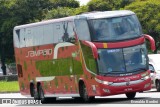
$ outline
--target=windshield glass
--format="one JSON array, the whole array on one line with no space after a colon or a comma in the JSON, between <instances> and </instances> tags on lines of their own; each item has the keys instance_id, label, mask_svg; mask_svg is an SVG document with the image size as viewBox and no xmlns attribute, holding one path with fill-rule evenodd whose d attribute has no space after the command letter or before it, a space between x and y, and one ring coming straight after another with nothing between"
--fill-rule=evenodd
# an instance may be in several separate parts
<instances>
[{"instance_id":1,"label":"windshield glass","mask_svg":"<svg viewBox=\"0 0 160 107\"><path fill-rule=\"evenodd\" d=\"M89 25L91 29L91 35L92 41L115 41L129 39L141 36L142 34L142 32L140 24L136 16L137 15L128 15L130 16L116 17L112 18L96 19L89 20Z\"/></svg>"},{"instance_id":2,"label":"windshield glass","mask_svg":"<svg viewBox=\"0 0 160 107\"><path fill-rule=\"evenodd\" d=\"M148 63L147 60L147 53L145 45L139 45L137 46L132 47L117 49L98 49L99 59L97 60L98 64L99 72L100 74L115 73L119 73L134 72L142 70L146 70L147 68Z\"/></svg>"}]
</instances>

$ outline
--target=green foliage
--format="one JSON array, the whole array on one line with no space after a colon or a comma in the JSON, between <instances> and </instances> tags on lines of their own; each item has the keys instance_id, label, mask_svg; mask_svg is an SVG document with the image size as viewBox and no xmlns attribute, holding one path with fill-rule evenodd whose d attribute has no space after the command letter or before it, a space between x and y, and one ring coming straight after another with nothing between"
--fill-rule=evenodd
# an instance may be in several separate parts
<instances>
[{"instance_id":1,"label":"green foliage","mask_svg":"<svg viewBox=\"0 0 160 107\"><path fill-rule=\"evenodd\" d=\"M112 10L112 6L109 1L103 0L91 0L88 4L88 10L91 11L101 11L108 10Z\"/></svg>"},{"instance_id":2,"label":"green foliage","mask_svg":"<svg viewBox=\"0 0 160 107\"><path fill-rule=\"evenodd\" d=\"M155 54L159 48L160 50L160 41L159 43L160 39L160 11L159 13L160 8L160 4L159 0L136 0L138 1L134 2L131 4L125 7L125 9L131 10L135 12L137 15L139 19L143 29L143 32L149 34L153 37L156 42L156 47Z\"/></svg>"},{"instance_id":3,"label":"green foliage","mask_svg":"<svg viewBox=\"0 0 160 107\"><path fill-rule=\"evenodd\" d=\"M42 20L43 18L44 20L45 15L50 4L50 1L48 0L1 0L0 3L0 24L0 40L1 46L2 44L5 49L5 57L8 59L14 60L14 56L13 41L13 30L14 26L18 25L23 24L29 23Z\"/></svg>"},{"instance_id":4,"label":"green foliage","mask_svg":"<svg viewBox=\"0 0 160 107\"><path fill-rule=\"evenodd\" d=\"M58 7L58 8L51 10L50 10L46 16L46 20L47 19L60 18L69 16L74 15L73 12L74 14L73 10L74 11L72 8L64 7Z\"/></svg>"},{"instance_id":5,"label":"green foliage","mask_svg":"<svg viewBox=\"0 0 160 107\"><path fill-rule=\"evenodd\" d=\"M11 9L12 9L14 13L14 17L16 17L16 19L20 19L16 21L19 21L19 24L23 24L37 21L38 19L38 21L43 19L45 17L45 13L46 13L48 8L50 4L50 1L48 0L16 0L15 5L13 5Z\"/></svg>"},{"instance_id":6,"label":"green foliage","mask_svg":"<svg viewBox=\"0 0 160 107\"><path fill-rule=\"evenodd\" d=\"M75 0L50 0L52 4L51 7L52 8L65 7L76 8L80 6L79 2Z\"/></svg>"},{"instance_id":7,"label":"green foliage","mask_svg":"<svg viewBox=\"0 0 160 107\"><path fill-rule=\"evenodd\" d=\"M133 2L137 0L112 0L113 2L113 6L115 10L122 8L123 8Z\"/></svg>"},{"instance_id":8,"label":"green foliage","mask_svg":"<svg viewBox=\"0 0 160 107\"><path fill-rule=\"evenodd\" d=\"M82 6L78 8L61 7L53 8L52 10L48 11L47 15L46 13L46 18L44 19L50 19L59 18L71 16L80 14L86 12L88 12L88 6Z\"/></svg>"},{"instance_id":9,"label":"green foliage","mask_svg":"<svg viewBox=\"0 0 160 107\"><path fill-rule=\"evenodd\" d=\"M78 8L74 9L74 14L76 15L81 14L85 12L88 12L88 7L89 6L85 5L83 6L82 6Z\"/></svg>"},{"instance_id":10,"label":"green foliage","mask_svg":"<svg viewBox=\"0 0 160 107\"><path fill-rule=\"evenodd\" d=\"M136 0L92 0L87 4L88 6L88 11L103 11L116 10L122 8L127 5L133 2L134 1Z\"/></svg>"}]
</instances>

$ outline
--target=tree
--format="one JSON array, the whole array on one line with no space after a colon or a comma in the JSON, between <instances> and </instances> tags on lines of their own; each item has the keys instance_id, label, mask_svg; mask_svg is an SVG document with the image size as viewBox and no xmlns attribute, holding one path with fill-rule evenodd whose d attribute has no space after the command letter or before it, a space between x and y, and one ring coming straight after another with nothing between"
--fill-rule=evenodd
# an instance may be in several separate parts
<instances>
[{"instance_id":1,"label":"tree","mask_svg":"<svg viewBox=\"0 0 160 107\"><path fill-rule=\"evenodd\" d=\"M105 11L116 10L122 8L127 5L133 2L134 1L136 0L92 0L87 4L88 6L88 11Z\"/></svg>"},{"instance_id":2,"label":"tree","mask_svg":"<svg viewBox=\"0 0 160 107\"><path fill-rule=\"evenodd\" d=\"M83 6L82 6L78 8L74 9L74 14L76 15L81 14L87 12L88 12L88 7L89 6L85 5Z\"/></svg>"},{"instance_id":3,"label":"tree","mask_svg":"<svg viewBox=\"0 0 160 107\"><path fill-rule=\"evenodd\" d=\"M143 29L143 32L148 34L152 36L154 39L156 43L156 49L154 53L157 53L157 50L160 49L160 11L159 13L160 8L160 4L159 0L136 0L138 1L134 2L131 4L125 7L125 9L131 10L136 13L139 19Z\"/></svg>"},{"instance_id":4,"label":"tree","mask_svg":"<svg viewBox=\"0 0 160 107\"><path fill-rule=\"evenodd\" d=\"M47 19L60 18L69 16L74 15L74 10L72 8L64 7L57 7L59 8L50 10L46 16L46 20Z\"/></svg>"},{"instance_id":5,"label":"tree","mask_svg":"<svg viewBox=\"0 0 160 107\"><path fill-rule=\"evenodd\" d=\"M55 9L50 10L46 15L46 18L44 19L49 19L60 18L70 16L81 14L85 12L88 12L88 7L86 6L82 6L78 8L61 7L59 7Z\"/></svg>"},{"instance_id":6,"label":"tree","mask_svg":"<svg viewBox=\"0 0 160 107\"><path fill-rule=\"evenodd\" d=\"M136 0L112 0L113 4L113 9L116 10L123 8L131 3L135 1Z\"/></svg>"},{"instance_id":7,"label":"tree","mask_svg":"<svg viewBox=\"0 0 160 107\"><path fill-rule=\"evenodd\" d=\"M87 4L88 6L88 11L99 11L112 10L112 6L109 1L105 0L92 0Z\"/></svg>"},{"instance_id":8,"label":"tree","mask_svg":"<svg viewBox=\"0 0 160 107\"><path fill-rule=\"evenodd\" d=\"M81 12L85 9L84 7L86 6L80 7L78 6L80 5L78 1L74 0L50 0L52 4L53 5L50 5L48 13L47 12L46 17L45 19L61 18L64 17L71 16L76 14L83 13Z\"/></svg>"},{"instance_id":9,"label":"tree","mask_svg":"<svg viewBox=\"0 0 160 107\"><path fill-rule=\"evenodd\" d=\"M15 1L16 0L1 0L0 3L0 20L1 18L0 23L1 23L0 26L0 51L1 65L2 65L1 68L3 70L3 74L6 75L6 70L5 61L6 57L10 56L8 57L12 56L13 59L13 54L14 53L9 53L12 54L12 55L9 55L4 52L12 50L10 51L14 52L13 51L12 43L10 46L11 41L10 43L9 41L11 37L12 36L6 36L4 35L10 31L7 31L9 26L11 25L11 20L8 20L8 19L10 16L9 9ZM7 30L6 29L6 33L4 28L5 26ZM8 48L6 44L7 43L9 44Z\"/></svg>"},{"instance_id":10,"label":"tree","mask_svg":"<svg viewBox=\"0 0 160 107\"><path fill-rule=\"evenodd\" d=\"M18 18L17 22L18 20L18 24L22 24L34 22L38 20L38 21L42 20L45 16L45 15L48 11L49 6L50 8L51 2L48 0L16 0L15 4L10 8L12 10L13 14L13 15L17 20Z\"/></svg>"},{"instance_id":11,"label":"tree","mask_svg":"<svg viewBox=\"0 0 160 107\"><path fill-rule=\"evenodd\" d=\"M10 58L11 55L12 57L14 52L13 49L13 34L12 34L14 26L18 25L23 24L34 22L37 20L41 20L45 17L45 13L47 10L48 6L50 3L50 1L48 0L2 0L0 6L0 12L1 14L0 19L1 24L0 25L0 33L4 34L3 35L4 45L6 45L5 56L6 54L7 58Z\"/></svg>"},{"instance_id":12,"label":"tree","mask_svg":"<svg viewBox=\"0 0 160 107\"><path fill-rule=\"evenodd\" d=\"M75 0L50 0L52 5L50 5L50 9L55 9L59 7L64 7L77 8L80 6L79 2Z\"/></svg>"},{"instance_id":13,"label":"tree","mask_svg":"<svg viewBox=\"0 0 160 107\"><path fill-rule=\"evenodd\" d=\"M48 0L1 0L0 3L0 24L0 53L1 57L2 67L4 74L6 74L5 60L7 59L7 60L9 59L13 61L14 60L14 56L13 39L13 30L14 26L22 24L24 24L42 20L44 18L50 4L50 1Z\"/></svg>"}]
</instances>

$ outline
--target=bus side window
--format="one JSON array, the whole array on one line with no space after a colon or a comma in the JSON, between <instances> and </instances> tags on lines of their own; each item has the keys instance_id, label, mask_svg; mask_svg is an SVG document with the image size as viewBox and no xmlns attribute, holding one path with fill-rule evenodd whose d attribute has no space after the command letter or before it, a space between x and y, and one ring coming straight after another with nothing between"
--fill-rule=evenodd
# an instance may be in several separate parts
<instances>
[{"instance_id":1,"label":"bus side window","mask_svg":"<svg viewBox=\"0 0 160 107\"><path fill-rule=\"evenodd\" d=\"M64 33L63 30L63 23L61 22L57 22L59 23L53 23L53 43L56 43L63 42L62 37Z\"/></svg>"},{"instance_id":2,"label":"bus side window","mask_svg":"<svg viewBox=\"0 0 160 107\"><path fill-rule=\"evenodd\" d=\"M20 46L20 29L16 30L14 32L14 47L15 47L19 48Z\"/></svg>"},{"instance_id":3,"label":"bus side window","mask_svg":"<svg viewBox=\"0 0 160 107\"><path fill-rule=\"evenodd\" d=\"M75 20L75 25L77 34L79 39L81 40L85 40L90 41L91 39L90 38L90 34L88 24L86 20L82 19L78 20Z\"/></svg>"},{"instance_id":4,"label":"bus side window","mask_svg":"<svg viewBox=\"0 0 160 107\"><path fill-rule=\"evenodd\" d=\"M34 46L43 45L44 44L43 41L43 26L38 26L31 28L31 32L32 33L28 34L28 43L29 41L28 46Z\"/></svg>"},{"instance_id":5,"label":"bus side window","mask_svg":"<svg viewBox=\"0 0 160 107\"><path fill-rule=\"evenodd\" d=\"M25 31L25 39L26 47L33 46L33 40L34 42L33 36L34 38L33 33L35 28L31 28L33 27L29 28L26 28Z\"/></svg>"},{"instance_id":6,"label":"bus side window","mask_svg":"<svg viewBox=\"0 0 160 107\"><path fill-rule=\"evenodd\" d=\"M54 39L53 33L54 35L53 30L53 24L45 24L47 25L43 25L43 31L44 29L43 36L43 44L49 44L53 43Z\"/></svg>"},{"instance_id":7,"label":"bus side window","mask_svg":"<svg viewBox=\"0 0 160 107\"><path fill-rule=\"evenodd\" d=\"M25 29L21 29L20 32L20 46L21 48L26 47L26 42L25 33Z\"/></svg>"},{"instance_id":8,"label":"bus side window","mask_svg":"<svg viewBox=\"0 0 160 107\"><path fill-rule=\"evenodd\" d=\"M75 33L73 25L73 22L68 22L68 26L67 31L68 37L66 41L67 42L75 43Z\"/></svg>"}]
</instances>

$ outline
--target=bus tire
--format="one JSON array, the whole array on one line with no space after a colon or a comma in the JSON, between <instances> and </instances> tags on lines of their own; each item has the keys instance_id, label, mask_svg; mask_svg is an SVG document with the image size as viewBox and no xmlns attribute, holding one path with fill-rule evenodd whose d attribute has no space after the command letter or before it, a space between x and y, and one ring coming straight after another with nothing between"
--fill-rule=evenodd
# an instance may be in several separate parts
<instances>
[{"instance_id":1,"label":"bus tire","mask_svg":"<svg viewBox=\"0 0 160 107\"><path fill-rule=\"evenodd\" d=\"M131 92L133 93L126 93L126 95L128 99L132 99L135 98L136 94L136 92Z\"/></svg>"},{"instance_id":2,"label":"bus tire","mask_svg":"<svg viewBox=\"0 0 160 107\"><path fill-rule=\"evenodd\" d=\"M84 83L83 83L79 85L80 87L79 86L80 97L84 100L82 101L89 102L95 99L95 97L94 96L90 97L88 96L87 89Z\"/></svg>"},{"instance_id":3,"label":"bus tire","mask_svg":"<svg viewBox=\"0 0 160 107\"><path fill-rule=\"evenodd\" d=\"M157 80L156 82L156 86L157 92L160 92L160 81Z\"/></svg>"},{"instance_id":4,"label":"bus tire","mask_svg":"<svg viewBox=\"0 0 160 107\"><path fill-rule=\"evenodd\" d=\"M39 100L39 96L37 91L35 91L33 98L34 96L34 100Z\"/></svg>"},{"instance_id":5,"label":"bus tire","mask_svg":"<svg viewBox=\"0 0 160 107\"><path fill-rule=\"evenodd\" d=\"M44 95L44 92L41 85L39 85L38 88L38 99L42 102L40 103L45 103L46 99Z\"/></svg>"},{"instance_id":6,"label":"bus tire","mask_svg":"<svg viewBox=\"0 0 160 107\"><path fill-rule=\"evenodd\" d=\"M30 93L31 97L34 97L35 95L35 91L34 84L32 82L30 85Z\"/></svg>"}]
</instances>

